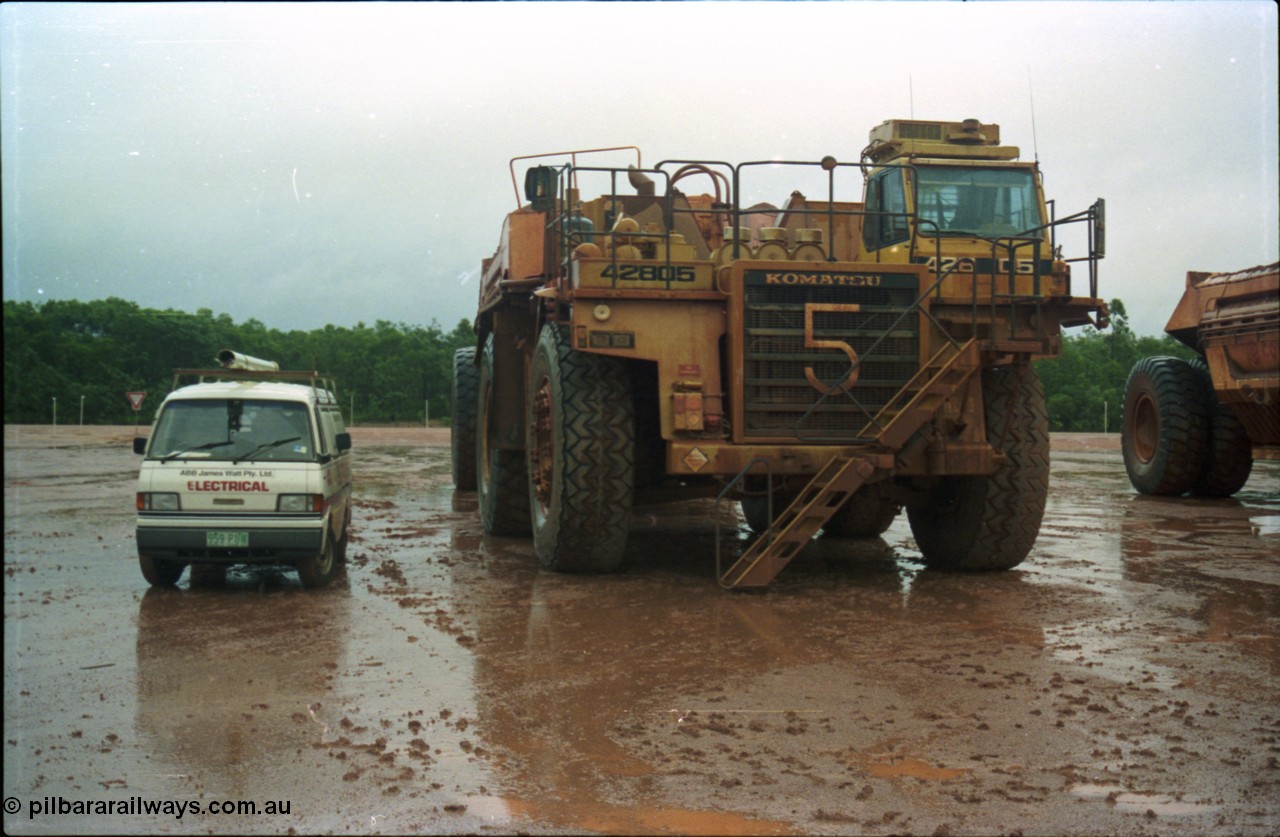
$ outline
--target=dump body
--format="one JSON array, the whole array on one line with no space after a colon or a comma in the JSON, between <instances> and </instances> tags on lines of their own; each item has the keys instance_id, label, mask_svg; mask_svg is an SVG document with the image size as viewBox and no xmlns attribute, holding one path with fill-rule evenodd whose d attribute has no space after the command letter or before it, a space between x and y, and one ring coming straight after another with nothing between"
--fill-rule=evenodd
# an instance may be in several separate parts
<instances>
[{"instance_id":1,"label":"dump body","mask_svg":"<svg viewBox=\"0 0 1280 837\"><path fill-rule=\"evenodd\" d=\"M1185 291L1166 327L1167 333L1204 355L1217 397L1234 412L1252 439L1255 458L1280 459L1280 262L1237 271L1221 273L1187 272Z\"/></svg>"},{"instance_id":2,"label":"dump body","mask_svg":"<svg viewBox=\"0 0 1280 837\"><path fill-rule=\"evenodd\" d=\"M1098 298L1096 264L1103 254L1102 200L1085 212L1055 219L1043 196L1038 163L1018 161L1018 149L1000 144L996 125L896 120L875 128L860 160L724 162L669 160L644 168L638 151L624 164L586 165L587 151L565 154L569 162L531 167L526 174L525 203L505 218L497 251L482 263L477 346L466 355L478 378L455 390L478 393L475 457L482 516L502 530L533 532L544 565L564 566L563 528L596 519L586 514L559 519L575 490L576 467L599 458L597 447L624 450L611 465L627 486L612 512L629 517L631 504L703 495L765 501L762 527L780 526L771 506L807 502L826 504L812 514L794 509L815 530L834 532L841 516L880 523L905 505L923 530L962 476L995 483L1024 446L1037 469L1048 467L1043 398L1030 361L1057 354L1066 325L1106 325L1106 305ZM767 555L764 568L721 577L727 587L763 584L782 565ZM1064 227L1082 231L1084 253L1064 260L1057 235ZM975 556L1002 526L982 522L972 536ZM782 173L802 181L805 189L783 186L778 204L756 199L782 183ZM1085 262L1087 273L1074 289L1070 262ZM1026 542L996 564L1013 566L1031 543ZM1032 541L1043 507L1038 508L1013 513L1031 517ZM527 485L527 499L511 496L511 482ZM939 562L980 568L981 559ZM1028 428L1003 427L1015 413ZM712 190L693 195L691 182Z\"/></svg>"}]
</instances>

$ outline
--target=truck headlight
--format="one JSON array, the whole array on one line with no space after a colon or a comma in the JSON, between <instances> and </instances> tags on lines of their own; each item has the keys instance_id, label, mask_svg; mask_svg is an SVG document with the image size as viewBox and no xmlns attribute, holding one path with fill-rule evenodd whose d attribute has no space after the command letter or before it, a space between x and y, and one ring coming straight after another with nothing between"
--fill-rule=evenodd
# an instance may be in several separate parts
<instances>
[{"instance_id":1,"label":"truck headlight","mask_svg":"<svg viewBox=\"0 0 1280 837\"><path fill-rule=\"evenodd\" d=\"M136 507L138 511L177 511L181 508L178 494L165 492L137 492L136 497Z\"/></svg>"},{"instance_id":2,"label":"truck headlight","mask_svg":"<svg viewBox=\"0 0 1280 837\"><path fill-rule=\"evenodd\" d=\"M282 494L278 496L277 511L282 512L324 512L324 496L317 494Z\"/></svg>"}]
</instances>

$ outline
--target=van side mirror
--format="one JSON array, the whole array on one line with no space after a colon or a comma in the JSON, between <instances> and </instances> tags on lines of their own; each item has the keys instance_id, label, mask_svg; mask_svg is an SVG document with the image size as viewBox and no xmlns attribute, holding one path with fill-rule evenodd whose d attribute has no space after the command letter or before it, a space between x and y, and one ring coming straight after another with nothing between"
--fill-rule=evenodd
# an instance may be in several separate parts
<instances>
[{"instance_id":1,"label":"van side mirror","mask_svg":"<svg viewBox=\"0 0 1280 837\"><path fill-rule=\"evenodd\" d=\"M147 437L135 437L133 440L133 452L136 454L144 454L146 449L147 441L148 441Z\"/></svg>"},{"instance_id":2,"label":"van side mirror","mask_svg":"<svg viewBox=\"0 0 1280 837\"><path fill-rule=\"evenodd\" d=\"M536 211L549 211L554 205L556 186L556 170L548 166L536 166L526 170L525 187L525 197Z\"/></svg>"},{"instance_id":3,"label":"van side mirror","mask_svg":"<svg viewBox=\"0 0 1280 837\"><path fill-rule=\"evenodd\" d=\"M341 432L336 434L336 444L338 452L343 452L351 449L352 445L350 434L347 432Z\"/></svg>"}]
</instances>

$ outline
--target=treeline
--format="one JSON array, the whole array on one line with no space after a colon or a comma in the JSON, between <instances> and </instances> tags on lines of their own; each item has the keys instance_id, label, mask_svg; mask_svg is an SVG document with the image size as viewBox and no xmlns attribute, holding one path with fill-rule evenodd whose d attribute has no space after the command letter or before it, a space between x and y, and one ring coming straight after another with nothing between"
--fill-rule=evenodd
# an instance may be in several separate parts
<instances>
[{"instance_id":1,"label":"treeline","mask_svg":"<svg viewBox=\"0 0 1280 837\"><path fill-rule=\"evenodd\" d=\"M58 424L78 424L82 400L85 424L132 424L136 418L125 392L142 391L148 393L137 419L148 424L172 382L173 368L213 368L217 353L226 348L279 363L282 369L320 371L335 376L344 416L354 407L356 424L422 422L429 407L431 419L448 418L454 349L475 343L471 325L464 319L448 334L435 325L426 327L378 321L372 327L359 323L353 329L330 325L309 332L272 330L253 318L237 325L227 314L146 309L119 298L92 301L4 302L4 422L51 424L55 398Z\"/></svg>"},{"instance_id":2,"label":"treeline","mask_svg":"<svg viewBox=\"0 0 1280 837\"><path fill-rule=\"evenodd\" d=\"M1104 332L1086 326L1082 333L1064 337L1060 357L1036 363L1045 390L1051 430L1071 432L1120 432L1124 390L1131 368L1143 357L1164 355L1190 359L1196 353L1167 335L1142 337L1135 335L1129 326L1124 305L1119 299L1110 302L1111 324Z\"/></svg>"},{"instance_id":3,"label":"treeline","mask_svg":"<svg viewBox=\"0 0 1280 837\"><path fill-rule=\"evenodd\" d=\"M354 410L356 423L410 423L423 421L428 408L433 419L445 419L451 414L450 389L454 349L474 343L471 324L464 318L452 331L380 321L347 329L330 325L308 332L271 330L254 318L236 325L227 314L146 309L117 298L93 301L4 302L5 423L51 423L56 398L59 424L78 423L82 398L85 424L130 424L136 418L124 393L143 390L149 394L138 419L146 424L171 384L173 368L210 368L218 351L227 348L281 363L283 369L313 369L336 376L344 415ZM1130 369L1140 358L1153 355L1192 356L1190 350L1168 337L1138 337L1130 330L1122 301L1113 299L1111 328L1100 332L1091 328L1064 339L1061 357L1037 363L1047 396L1052 431L1090 432L1119 430L1124 388Z\"/></svg>"}]
</instances>

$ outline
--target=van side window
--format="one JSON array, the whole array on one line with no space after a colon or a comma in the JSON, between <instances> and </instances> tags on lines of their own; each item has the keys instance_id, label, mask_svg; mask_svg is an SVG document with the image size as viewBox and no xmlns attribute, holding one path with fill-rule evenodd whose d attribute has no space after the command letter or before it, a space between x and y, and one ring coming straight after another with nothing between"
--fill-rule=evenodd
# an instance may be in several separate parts
<instances>
[{"instance_id":1,"label":"van side window","mask_svg":"<svg viewBox=\"0 0 1280 837\"><path fill-rule=\"evenodd\" d=\"M340 454L336 444L336 434L346 431L344 425L340 411L336 407L318 406L316 409L318 425L321 429L323 440L321 453L336 456Z\"/></svg>"}]
</instances>

